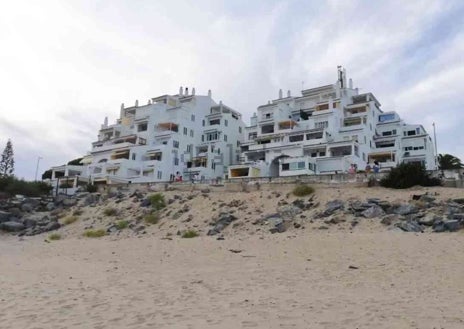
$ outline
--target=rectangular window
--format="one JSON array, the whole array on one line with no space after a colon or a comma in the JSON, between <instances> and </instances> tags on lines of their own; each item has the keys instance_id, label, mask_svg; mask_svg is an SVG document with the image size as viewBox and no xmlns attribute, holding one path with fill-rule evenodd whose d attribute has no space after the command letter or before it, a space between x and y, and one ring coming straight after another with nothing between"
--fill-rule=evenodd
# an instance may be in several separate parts
<instances>
[{"instance_id":1,"label":"rectangular window","mask_svg":"<svg viewBox=\"0 0 464 329\"><path fill-rule=\"evenodd\" d=\"M282 163L282 171L288 171L290 167L288 163L284 163L283 165Z\"/></svg>"},{"instance_id":2,"label":"rectangular window","mask_svg":"<svg viewBox=\"0 0 464 329\"><path fill-rule=\"evenodd\" d=\"M195 120L195 116L193 113L191 116L191 121L194 122Z\"/></svg>"},{"instance_id":3,"label":"rectangular window","mask_svg":"<svg viewBox=\"0 0 464 329\"><path fill-rule=\"evenodd\" d=\"M224 141L227 142L227 135L224 135Z\"/></svg>"},{"instance_id":4,"label":"rectangular window","mask_svg":"<svg viewBox=\"0 0 464 329\"><path fill-rule=\"evenodd\" d=\"M204 142L204 135L201 136L201 141Z\"/></svg>"},{"instance_id":5,"label":"rectangular window","mask_svg":"<svg viewBox=\"0 0 464 329\"><path fill-rule=\"evenodd\" d=\"M251 140L253 140L257 138L257 132L251 132L253 133L249 133L248 139Z\"/></svg>"},{"instance_id":6,"label":"rectangular window","mask_svg":"<svg viewBox=\"0 0 464 329\"><path fill-rule=\"evenodd\" d=\"M202 120L202 126L205 126L205 120Z\"/></svg>"},{"instance_id":7,"label":"rectangular window","mask_svg":"<svg viewBox=\"0 0 464 329\"><path fill-rule=\"evenodd\" d=\"M261 127L262 133L263 134L274 133L274 125L265 125Z\"/></svg>"},{"instance_id":8,"label":"rectangular window","mask_svg":"<svg viewBox=\"0 0 464 329\"><path fill-rule=\"evenodd\" d=\"M185 136L186 134L187 136L188 130L185 126L183 129L183 133Z\"/></svg>"},{"instance_id":9,"label":"rectangular window","mask_svg":"<svg viewBox=\"0 0 464 329\"><path fill-rule=\"evenodd\" d=\"M191 146L193 145L190 144L188 145L187 146L187 152L190 153L191 151Z\"/></svg>"},{"instance_id":10,"label":"rectangular window","mask_svg":"<svg viewBox=\"0 0 464 329\"><path fill-rule=\"evenodd\" d=\"M174 158L174 164L175 166L179 165L179 159L178 158Z\"/></svg>"},{"instance_id":11,"label":"rectangular window","mask_svg":"<svg viewBox=\"0 0 464 329\"><path fill-rule=\"evenodd\" d=\"M136 160L136 154L134 153L132 153L132 160Z\"/></svg>"},{"instance_id":12,"label":"rectangular window","mask_svg":"<svg viewBox=\"0 0 464 329\"><path fill-rule=\"evenodd\" d=\"M316 122L315 124L315 128L320 128L318 129L324 128L328 128L328 121L323 121L321 122Z\"/></svg>"},{"instance_id":13,"label":"rectangular window","mask_svg":"<svg viewBox=\"0 0 464 329\"><path fill-rule=\"evenodd\" d=\"M211 167L214 171L215 170L216 164L213 162L212 161Z\"/></svg>"},{"instance_id":14,"label":"rectangular window","mask_svg":"<svg viewBox=\"0 0 464 329\"><path fill-rule=\"evenodd\" d=\"M147 127L148 127L147 123L142 123L137 126L137 130L138 132L147 131Z\"/></svg>"},{"instance_id":15,"label":"rectangular window","mask_svg":"<svg viewBox=\"0 0 464 329\"><path fill-rule=\"evenodd\" d=\"M219 136L218 132L211 132L213 133L208 133L206 136L206 140L209 141L218 140L218 134Z\"/></svg>"},{"instance_id":16,"label":"rectangular window","mask_svg":"<svg viewBox=\"0 0 464 329\"><path fill-rule=\"evenodd\" d=\"M315 139L319 139L323 138L323 133L321 130L320 132L310 133L306 134L306 139L309 140Z\"/></svg>"},{"instance_id":17,"label":"rectangular window","mask_svg":"<svg viewBox=\"0 0 464 329\"><path fill-rule=\"evenodd\" d=\"M238 129L239 133L242 133L242 127L239 127Z\"/></svg>"},{"instance_id":18,"label":"rectangular window","mask_svg":"<svg viewBox=\"0 0 464 329\"><path fill-rule=\"evenodd\" d=\"M175 141L174 139L173 143L173 147L175 148L179 148L179 141Z\"/></svg>"},{"instance_id":19,"label":"rectangular window","mask_svg":"<svg viewBox=\"0 0 464 329\"><path fill-rule=\"evenodd\" d=\"M215 120L210 120L209 123L209 125L220 125L220 119L213 119Z\"/></svg>"},{"instance_id":20,"label":"rectangular window","mask_svg":"<svg viewBox=\"0 0 464 329\"><path fill-rule=\"evenodd\" d=\"M227 128L228 125L228 121L229 120L225 119L224 124Z\"/></svg>"},{"instance_id":21,"label":"rectangular window","mask_svg":"<svg viewBox=\"0 0 464 329\"><path fill-rule=\"evenodd\" d=\"M162 171L157 171L157 177L158 179L162 179Z\"/></svg>"},{"instance_id":22,"label":"rectangular window","mask_svg":"<svg viewBox=\"0 0 464 329\"><path fill-rule=\"evenodd\" d=\"M191 128L190 133L190 137L194 137L194 132Z\"/></svg>"},{"instance_id":23,"label":"rectangular window","mask_svg":"<svg viewBox=\"0 0 464 329\"><path fill-rule=\"evenodd\" d=\"M303 141L304 137L304 135L292 135L294 136L289 136L289 140L290 142L294 142Z\"/></svg>"}]
</instances>

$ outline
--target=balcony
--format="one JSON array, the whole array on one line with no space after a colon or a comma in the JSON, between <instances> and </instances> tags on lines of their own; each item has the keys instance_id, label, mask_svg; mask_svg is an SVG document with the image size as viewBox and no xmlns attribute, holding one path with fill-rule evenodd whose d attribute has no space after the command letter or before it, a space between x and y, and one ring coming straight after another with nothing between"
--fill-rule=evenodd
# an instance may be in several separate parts
<instances>
[{"instance_id":1,"label":"balcony","mask_svg":"<svg viewBox=\"0 0 464 329\"><path fill-rule=\"evenodd\" d=\"M98 146L93 147L92 152L92 153L101 152L118 149L130 147L136 145L133 143L126 142L122 143L114 144Z\"/></svg>"}]
</instances>

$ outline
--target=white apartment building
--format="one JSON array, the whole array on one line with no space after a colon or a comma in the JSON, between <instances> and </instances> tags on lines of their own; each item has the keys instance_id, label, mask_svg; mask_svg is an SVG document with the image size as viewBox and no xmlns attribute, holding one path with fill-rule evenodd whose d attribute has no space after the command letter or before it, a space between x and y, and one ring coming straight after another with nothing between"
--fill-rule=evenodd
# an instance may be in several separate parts
<instances>
[{"instance_id":1,"label":"white apartment building","mask_svg":"<svg viewBox=\"0 0 464 329\"><path fill-rule=\"evenodd\" d=\"M153 98L145 105L139 106L138 101L131 107L121 106L120 115L115 124L109 125L107 118L99 131L97 141L93 142L91 151L83 158L80 179L96 183L128 183L159 182L177 180L182 176L182 180L222 178L227 173L229 165L238 163L244 127L241 114L227 106L213 101L210 90L207 96L196 95L194 87L190 95L187 88L180 88L178 95L165 95ZM59 176L66 176L70 172L68 166L53 167L52 180Z\"/></svg>"},{"instance_id":2,"label":"white apartment building","mask_svg":"<svg viewBox=\"0 0 464 329\"><path fill-rule=\"evenodd\" d=\"M346 81L346 71L339 66L338 71L338 80L333 84L303 90L301 96L292 97L289 90L285 98L280 89L278 98L258 107L257 111L251 119L250 126L245 128L244 141L241 145L241 164L229 167L229 178L250 177L268 177L338 173L346 172L353 166L362 171L368 163L373 166L374 161L379 163L381 170L388 170L402 162L420 162L429 170L436 169L434 150L431 139L422 126L405 124L395 112L384 112L380 109L381 105L372 93L360 94L357 88L353 88L352 80Z\"/></svg>"}]
</instances>

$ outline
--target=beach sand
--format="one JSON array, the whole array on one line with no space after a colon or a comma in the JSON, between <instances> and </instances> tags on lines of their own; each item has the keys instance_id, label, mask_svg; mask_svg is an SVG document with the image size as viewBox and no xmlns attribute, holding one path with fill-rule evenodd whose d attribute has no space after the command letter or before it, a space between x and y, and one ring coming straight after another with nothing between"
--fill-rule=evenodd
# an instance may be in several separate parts
<instances>
[{"instance_id":1,"label":"beach sand","mask_svg":"<svg viewBox=\"0 0 464 329\"><path fill-rule=\"evenodd\" d=\"M170 240L164 238L167 232L174 232L178 228L150 227L147 234L135 236L123 235L92 239L81 237L83 223L77 222L59 230L64 240L45 242L46 235L21 238L8 235L0 235L0 328L269 328L464 328L464 232L435 234L390 231L378 222L365 220L355 228L345 229L335 225L328 230L319 230L309 226L304 230L293 229L281 234L270 234L264 230L256 232L245 228L257 228L249 223L225 230L225 241L204 235L193 239L183 239L175 235ZM338 196L348 199L380 196L389 200L408 200L413 193L423 193L424 189L390 192L384 189L339 189L318 190L317 197L321 204ZM222 199L246 198L265 207L263 213L274 211L276 201L267 197L268 191L245 194L223 194ZM192 200L194 219L184 225L196 225L212 214L206 212L214 201L199 197ZM435 188L439 198L458 197L460 190Z\"/></svg>"}]
</instances>

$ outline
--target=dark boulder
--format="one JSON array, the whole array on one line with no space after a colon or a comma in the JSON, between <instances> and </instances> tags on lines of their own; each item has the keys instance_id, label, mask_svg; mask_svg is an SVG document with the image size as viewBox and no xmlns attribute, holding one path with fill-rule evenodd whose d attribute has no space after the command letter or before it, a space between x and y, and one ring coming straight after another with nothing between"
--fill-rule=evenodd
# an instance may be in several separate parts
<instances>
[{"instance_id":1,"label":"dark boulder","mask_svg":"<svg viewBox=\"0 0 464 329\"><path fill-rule=\"evenodd\" d=\"M5 231L10 232L17 232L21 231L25 229L25 227L23 224L16 222L12 221L8 221L0 224L0 228Z\"/></svg>"},{"instance_id":2,"label":"dark boulder","mask_svg":"<svg viewBox=\"0 0 464 329\"><path fill-rule=\"evenodd\" d=\"M414 221L405 221L395 224L395 226L406 232L423 232L423 229L421 225Z\"/></svg>"}]
</instances>

